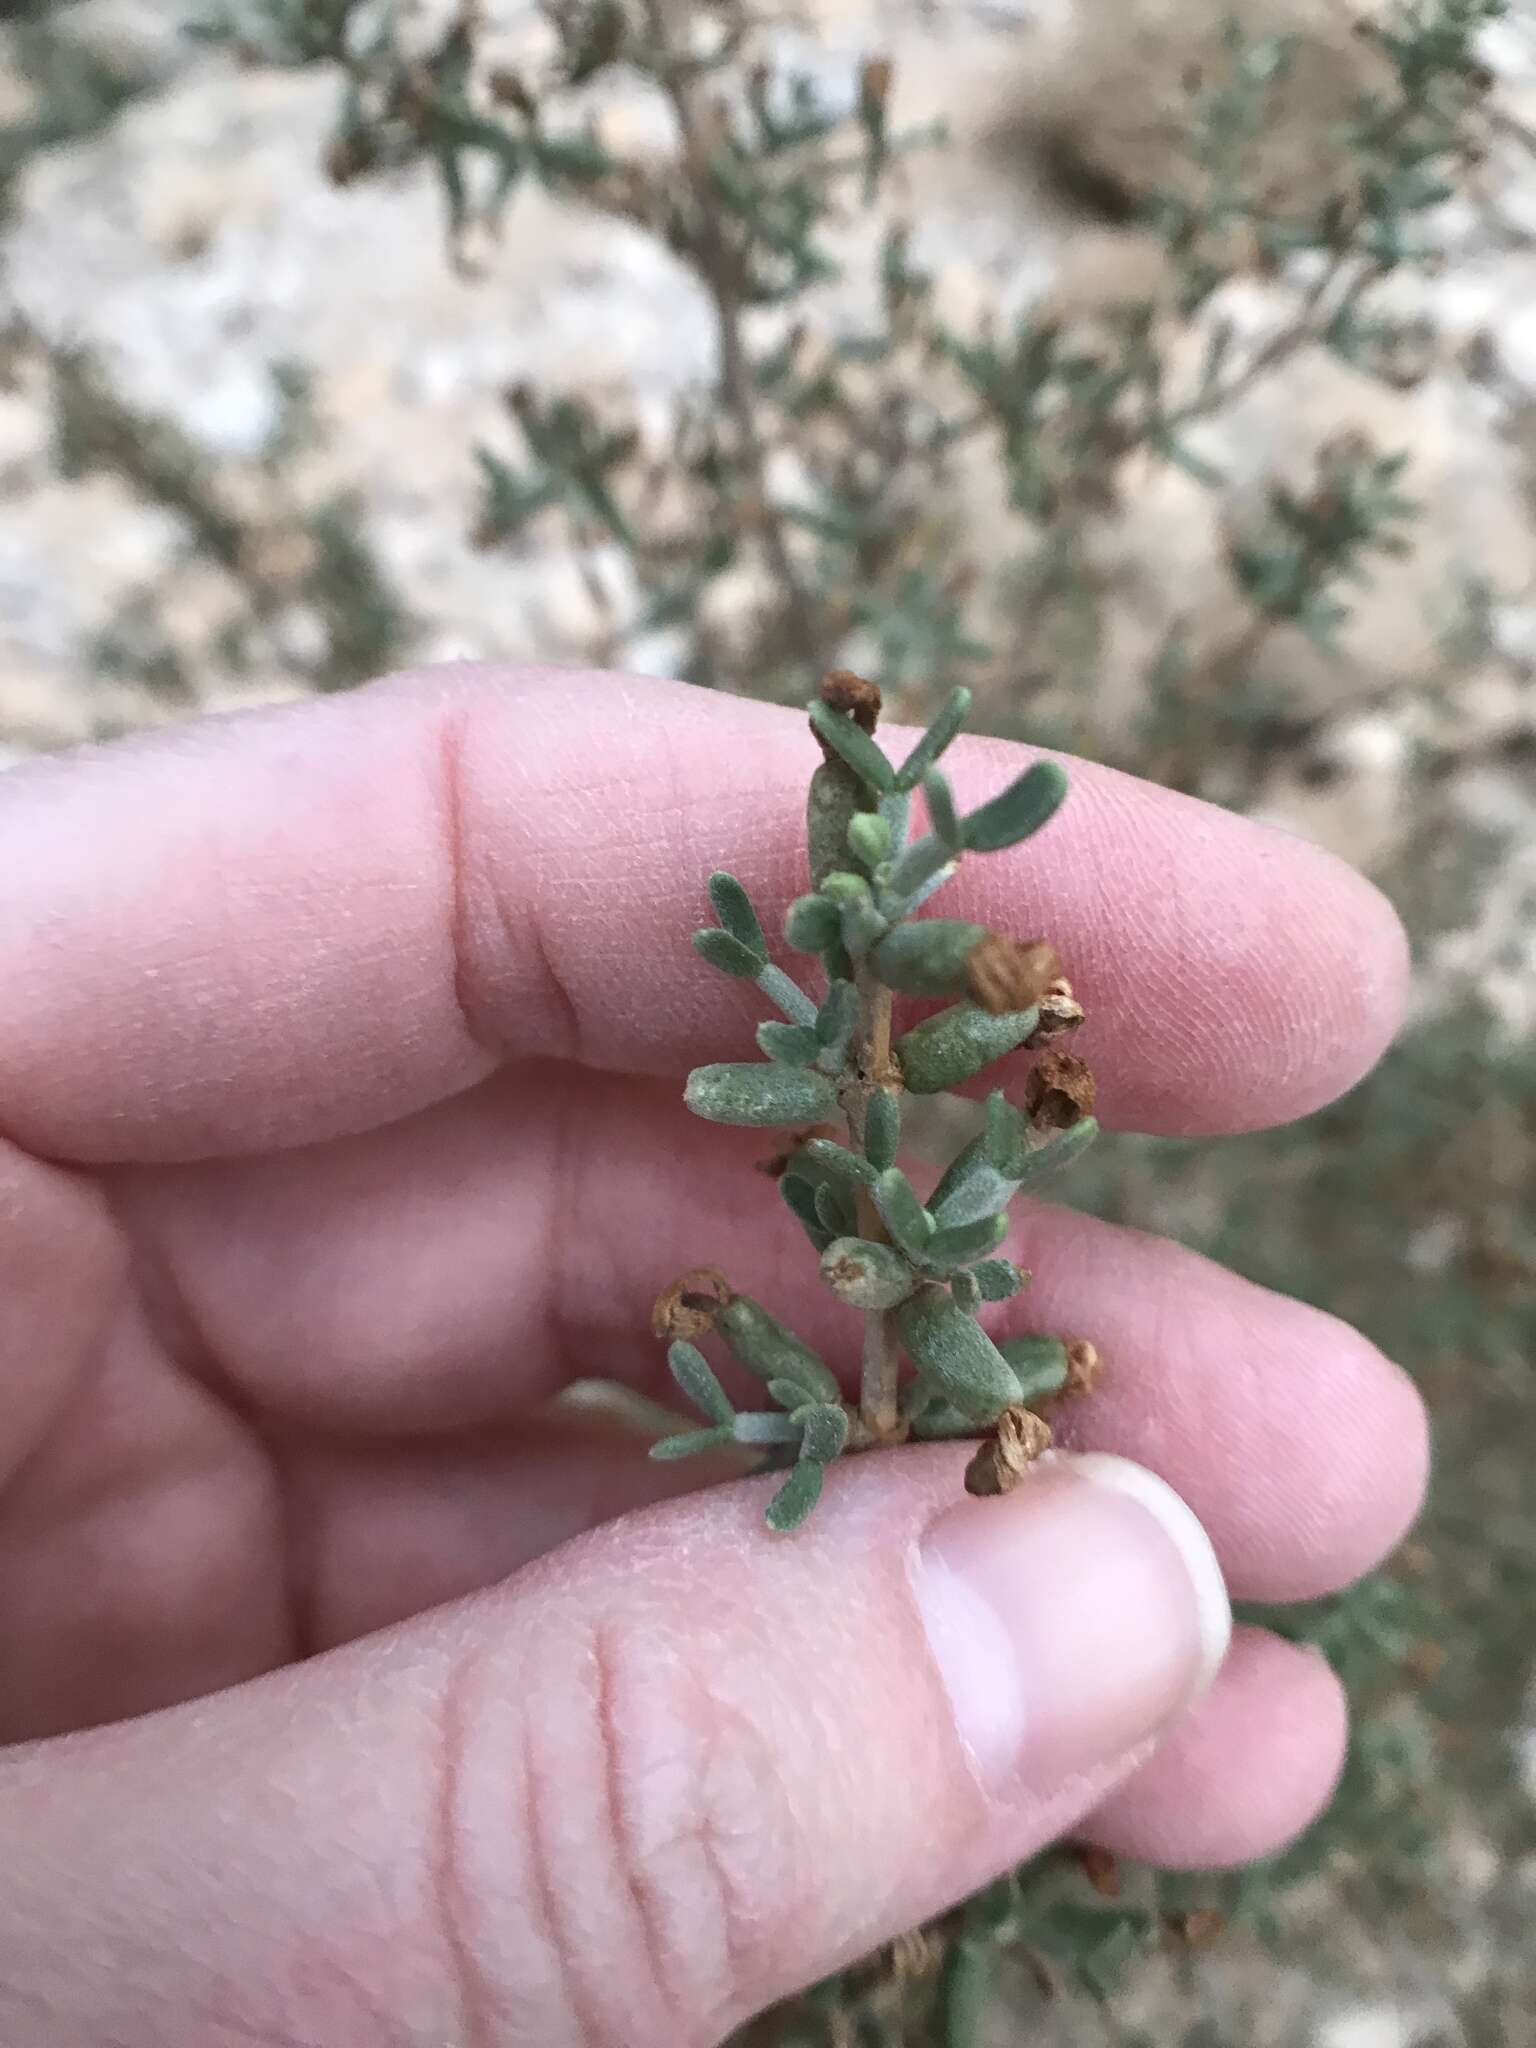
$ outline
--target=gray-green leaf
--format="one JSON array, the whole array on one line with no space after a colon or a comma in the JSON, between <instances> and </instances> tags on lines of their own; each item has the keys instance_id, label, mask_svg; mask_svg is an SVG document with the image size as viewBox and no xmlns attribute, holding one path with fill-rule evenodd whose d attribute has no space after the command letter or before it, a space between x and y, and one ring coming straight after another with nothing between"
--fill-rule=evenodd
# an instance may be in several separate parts
<instances>
[{"instance_id":1,"label":"gray-green leaf","mask_svg":"<svg viewBox=\"0 0 1536 2048\"><path fill-rule=\"evenodd\" d=\"M942 1010L899 1038L895 1045L907 1089L916 1094L936 1094L955 1088L1021 1045L1038 1025L1039 1007L994 1015L967 1001Z\"/></svg>"},{"instance_id":2,"label":"gray-green leaf","mask_svg":"<svg viewBox=\"0 0 1536 2048\"><path fill-rule=\"evenodd\" d=\"M962 686L954 690L903 764L898 776L898 787L904 790L913 790L947 749L962 728L971 706L971 692Z\"/></svg>"},{"instance_id":3,"label":"gray-green leaf","mask_svg":"<svg viewBox=\"0 0 1536 2048\"><path fill-rule=\"evenodd\" d=\"M765 1517L768 1527L778 1533L787 1533L800 1525L816 1507L823 1489L824 1467L814 1460L802 1459L795 1466L768 1506Z\"/></svg>"},{"instance_id":4,"label":"gray-green leaf","mask_svg":"<svg viewBox=\"0 0 1536 2048\"><path fill-rule=\"evenodd\" d=\"M756 1034L758 1046L770 1060L786 1066L805 1068L815 1065L821 1049L815 1030L809 1027L768 1020L759 1025Z\"/></svg>"},{"instance_id":5,"label":"gray-green leaf","mask_svg":"<svg viewBox=\"0 0 1536 2048\"><path fill-rule=\"evenodd\" d=\"M734 1408L702 1353L690 1343L679 1339L671 1344L668 1354L669 1370L680 1389L699 1410L717 1424L730 1424L734 1416Z\"/></svg>"},{"instance_id":6,"label":"gray-green leaf","mask_svg":"<svg viewBox=\"0 0 1536 2048\"><path fill-rule=\"evenodd\" d=\"M875 796L892 793L897 786L894 767L874 739L847 715L836 711L818 700L809 706L810 721L816 733L853 771Z\"/></svg>"},{"instance_id":7,"label":"gray-green leaf","mask_svg":"<svg viewBox=\"0 0 1536 2048\"><path fill-rule=\"evenodd\" d=\"M757 957L759 963L767 958L767 944L761 925L749 896L743 885L727 872L718 871L711 875L708 885L710 898L721 926Z\"/></svg>"},{"instance_id":8,"label":"gray-green leaf","mask_svg":"<svg viewBox=\"0 0 1536 2048\"><path fill-rule=\"evenodd\" d=\"M749 1127L770 1127L819 1122L832 1116L837 1108L836 1091L830 1079L819 1073L772 1064L724 1063L697 1068L689 1077L685 1093L686 1105L697 1115L712 1122Z\"/></svg>"},{"instance_id":9,"label":"gray-green leaf","mask_svg":"<svg viewBox=\"0 0 1536 2048\"><path fill-rule=\"evenodd\" d=\"M908 1263L893 1247L852 1236L841 1236L827 1246L822 1256L821 1278L836 1296L848 1305L865 1311L890 1309L909 1297L917 1284L917 1277Z\"/></svg>"},{"instance_id":10,"label":"gray-green leaf","mask_svg":"<svg viewBox=\"0 0 1536 2048\"><path fill-rule=\"evenodd\" d=\"M898 1334L917 1371L941 1397L978 1422L988 1423L1021 1398L1018 1378L1000 1351L972 1317L966 1314L943 1288L928 1285L894 1311Z\"/></svg>"},{"instance_id":11,"label":"gray-green leaf","mask_svg":"<svg viewBox=\"0 0 1536 2048\"><path fill-rule=\"evenodd\" d=\"M698 929L693 935L692 945L703 960L720 971L737 978L754 979L762 966L762 959L731 933L716 926Z\"/></svg>"},{"instance_id":12,"label":"gray-green leaf","mask_svg":"<svg viewBox=\"0 0 1536 2048\"><path fill-rule=\"evenodd\" d=\"M964 842L969 851L1000 851L1028 838L1050 820L1067 794L1068 780L1065 770L1053 760L1041 760L1022 773L1009 787L967 817L964 822Z\"/></svg>"}]
</instances>

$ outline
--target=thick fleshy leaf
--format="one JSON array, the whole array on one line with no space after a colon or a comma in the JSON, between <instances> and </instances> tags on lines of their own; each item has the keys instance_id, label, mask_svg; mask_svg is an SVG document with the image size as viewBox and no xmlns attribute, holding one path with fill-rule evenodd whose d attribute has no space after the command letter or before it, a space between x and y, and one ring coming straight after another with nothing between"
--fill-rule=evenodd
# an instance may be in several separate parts
<instances>
[{"instance_id":1,"label":"thick fleshy leaf","mask_svg":"<svg viewBox=\"0 0 1536 2048\"><path fill-rule=\"evenodd\" d=\"M963 992L967 985L967 963L972 952L988 935L986 927L969 921L937 918L902 924L889 932L875 948L870 963L881 981L894 990L917 996L940 996Z\"/></svg>"},{"instance_id":2,"label":"thick fleshy leaf","mask_svg":"<svg viewBox=\"0 0 1536 2048\"><path fill-rule=\"evenodd\" d=\"M756 1035L758 1046L768 1059L782 1065L804 1068L815 1065L821 1049L815 1030L810 1027L774 1021L769 1021L759 1025Z\"/></svg>"},{"instance_id":3,"label":"thick fleshy leaf","mask_svg":"<svg viewBox=\"0 0 1536 2048\"><path fill-rule=\"evenodd\" d=\"M849 851L869 870L878 869L891 855L891 834L889 824L877 813L860 812L851 820L848 832Z\"/></svg>"},{"instance_id":4,"label":"thick fleshy leaf","mask_svg":"<svg viewBox=\"0 0 1536 2048\"><path fill-rule=\"evenodd\" d=\"M817 1185L793 1172L787 1172L777 1181L781 1198L804 1227L815 1249L822 1252L835 1234L822 1225L817 1206Z\"/></svg>"},{"instance_id":5,"label":"thick fleshy leaf","mask_svg":"<svg viewBox=\"0 0 1536 2048\"><path fill-rule=\"evenodd\" d=\"M1039 1007L995 1016L967 1001L942 1010L899 1038L894 1048L901 1065L906 1087L915 1094L936 1094L957 1087L1024 1043L1038 1025Z\"/></svg>"},{"instance_id":6,"label":"thick fleshy leaf","mask_svg":"<svg viewBox=\"0 0 1536 2048\"><path fill-rule=\"evenodd\" d=\"M816 1507L823 1489L824 1467L814 1460L802 1459L795 1466L767 1508L765 1518L769 1527L777 1533L787 1533L800 1525Z\"/></svg>"},{"instance_id":7,"label":"thick fleshy leaf","mask_svg":"<svg viewBox=\"0 0 1536 2048\"><path fill-rule=\"evenodd\" d=\"M810 721L818 737L839 756L874 796L889 794L896 789L896 774L893 766L875 740L847 715L817 700L809 706Z\"/></svg>"},{"instance_id":8,"label":"thick fleshy leaf","mask_svg":"<svg viewBox=\"0 0 1536 2048\"><path fill-rule=\"evenodd\" d=\"M811 1409L805 1418L801 1457L825 1465L840 1456L846 1447L849 1435L849 1419L841 1405L824 1404Z\"/></svg>"},{"instance_id":9,"label":"thick fleshy leaf","mask_svg":"<svg viewBox=\"0 0 1536 2048\"><path fill-rule=\"evenodd\" d=\"M814 1029L820 1050L825 1056L821 1063L829 1071L840 1071L858 1023L859 1006L856 988L851 981L838 981L833 983L818 1012Z\"/></svg>"},{"instance_id":10,"label":"thick fleshy leaf","mask_svg":"<svg viewBox=\"0 0 1536 2048\"><path fill-rule=\"evenodd\" d=\"M807 803L807 829L810 881L816 889L829 872L847 867L847 831L855 814L873 809L873 798L861 779L840 759L819 764L810 781Z\"/></svg>"},{"instance_id":11,"label":"thick fleshy leaf","mask_svg":"<svg viewBox=\"0 0 1536 2048\"><path fill-rule=\"evenodd\" d=\"M1066 1385L1069 1374L1066 1346L1057 1338L1046 1336L1005 1338L999 1348L1019 1381L1021 1390L1020 1399L1027 1402L1036 1401L1059 1392Z\"/></svg>"},{"instance_id":12,"label":"thick fleshy leaf","mask_svg":"<svg viewBox=\"0 0 1536 2048\"><path fill-rule=\"evenodd\" d=\"M803 1428L788 1415L771 1411L741 1413L734 1418L733 1438L736 1443L748 1445L799 1444Z\"/></svg>"},{"instance_id":13,"label":"thick fleshy leaf","mask_svg":"<svg viewBox=\"0 0 1536 2048\"><path fill-rule=\"evenodd\" d=\"M899 1094L883 1087L870 1094L865 1113L864 1146L866 1160L877 1170L883 1170L894 1164L899 1148L902 1122Z\"/></svg>"},{"instance_id":14,"label":"thick fleshy leaf","mask_svg":"<svg viewBox=\"0 0 1536 2048\"><path fill-rule=\"evenodd\" d=\"M833 1140L814 1138L807 1141L801 1149L801 1156L814 1166L837 1177L851 1189L874 1186L879 1172L870 1162Z\"/></svg>"},{"instance_id":15,"label":"thick fleshy leaf","mask_svg":"<svg viewBox=\"0 0 1536 2048\"><path fill-rule=\"evenodd\" d=\"M883 1222L898 1246L915 1255L921 1255L934 1233L934 1221L899 1168L891 1167L881 1172L876 1179L873 1191L876 1207Z\"/></svg>"},{"instance_id":16,"label":"thick fleshy leaf","mask_svg":"<svg viewBox=\"0 0 1536 2048\"><path fill-rule=\"evenodd\" d=\"M723 1448L733 1442L732 1430L728 1425L710 1429L679 1433L658 1440L649 1447L649 1458L659 1462L669 1462Z\"/></svg>"},{"instance_id":17,"label":"thick fleshy leaf","mask_svg":"<svg viewBox=\"0 0 1536 2048\"><path fill-rule=\"evenodd\" d=\"M790 906L785 918L785 937L796 950L818 954L829 944L841 938L841 915L839 907L828 898L818 893L797 898Z\"/></svg>"},{"instance_id":18,"label":"thick fleshy leaf","mask_svg":"<svg viewBox=\"0 0 1536 2048\"><path fill-rule=\"evenodd\" d=\"M705 927L694 932L692 942L695 950L706 962L720 971L736 978L751 979L756 977L762 966L761 958L729 932L718 927Z\"/></svg>"},{"instance_id":19,"label":"thick fleshy leaf","mask_svg":"<svg viewBox=\"0 0 1536 2048\"><path fill-rule=\"evenodd\" d=\"M1018 1379L1003 1355L977 1322L956 1304L947 1290L927 1285L894 1311L897 1330L906 1352L922 1377L942 1398L979 1423L990 1423L1004 1408L1021 1399Z\"/></svg>"},{"instance_id":20,"label":"thick fleshy leaf","mask_svg":"<svg viewBox=\"0 0 1536 2048\"><path fill-rule=\"evenodd\" d=\"M940 1270L966 1265L995 1251L1007 1233L1007 1217L1001 1214L993 1214L970 1223L937 1229L929 1240L923 1252L924 1262Z\"/></svg>"},{"instance_id":21,"label":"thick fleshy leaf","mask_svg":"<svg viewBox=\"0 0 1536 2048\"><path fill-rule=\"evenodd\" d=\"M905 790L915 789L946 750L962 728L971 708L972 696L969 690L961 686L954 690L902 765L898 777L898 786Z\"/></svg>"},{"instance_id":22,"label":"thick fleshy leaf","mask_svg":"<svg viewBox=\"0 0 1536 2048\"><path fill-rule=\"evenodd\" d=\"M971 1269L961 1267L951 1275L949 1282L952 1297L958 1307L967 1314L975 1315L982 1306L984 1297Z\"/></svg>"},{"instance_id":23,"label":"thick fleshy leaf","mask_svg":"<svg viewBox=\"0 0 1536 2048\"><path fill-rule=\"evenodd\" d=\"M840 1389L835 1376L815 1352L753 1299L737 1293L719 1313L716 1328L737 1359L765 1383L778 1379L794 1380L806 1388L809 1399L839 1401Z\"/></svg>"},{"instance_id":24,"label":"thick fleshy leaf","mask_svg":"<svg viewBox=\"0 0 1536 2048\"><path fill-rule=\"evenodd\" d=\"M680 1389L693 1404L715 1424L730 1424L734 1416L734 1408L702 1353L691 1343L680 1340L671 1344L668 1353L669 1370Z\"/></svg>"},{"instance_id":25,"label":"thick fleshy leaf","mask_svg":"<svg viewBox=\"0 0 1536 2048\"><path fill-rule=\"evenodd\" d=\"M1065 770L1053 760L1042 760L1023 772L1009 787L964 819L964 843L969 850L985 852L1006 849L1031 836L1050 820L1067 794L1068 780Z\"/></svg>"},{"instance_id":26,"label":"thick fleshy leaf","mask_svg":"<svg viewBox=\"0 0 1536 2048\"><path fill-rule=\"evenodd\" d=\"M708 886L711 901L722 927L762 961L767 959L767 943L759 920L746 890L738 880L725 871L716 871L710 878Z\"/></svg>"},{"instance_id":27,"label":"thick fleshy leaf","mask_svg":"<svg viewBox=\"0 0 1536 2048\"><path fill-rule=\"evenodd\" d=\"M837 1112L837 1093L829 1078L819 1073L767 1063L724 1063L695 1069L689 1077L685 1092L686 1105L697 1115L712 1122L749 1127L771 1127L821 1122Z\"/></svg>"},{"instance_id":28,"label":"thick fleshy leaf","mask_svg":"<svg viewBox=\"0 0 1536 2048\"><path fill-rule=\"evenodd\" d=\"M981 1261L970 1268L969 1273L986 1302L999 1302L1012 1298L1028 1284L1029 1275L1007 1258L992 1258Z\"/></svg>"},{"instance_id":29,"label":"thick fleshy leaf","mask_svg":"<svg viewBox=\"0 0 1536 2048\"><path fill-rule=\"evenodd\" d=\"M951 854L959 854L964 848L961 826L948 781L936 768L925 775L923 785L933 832Z\"/></svg>"}]
</instances>

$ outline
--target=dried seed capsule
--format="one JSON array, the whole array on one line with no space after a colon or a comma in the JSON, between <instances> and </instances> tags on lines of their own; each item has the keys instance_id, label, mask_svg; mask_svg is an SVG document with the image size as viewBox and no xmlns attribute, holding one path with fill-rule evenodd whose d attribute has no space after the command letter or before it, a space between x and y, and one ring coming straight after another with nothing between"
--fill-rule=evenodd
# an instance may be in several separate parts
<instances>
[{"instance_id":1,"label":"dried seed capsule","mask_svg":"<svg viewBox=\"0 0 1536 2048\"><path fill-rule=\"evenodd\" d=\"M968 1493L983 1497L1004 1495L1012 1491L1031 1466L1052 1444L1051 1426L1028 1409L1018 1406L1007 1408L998 1419L995 1436L981 1446L966 1468L965 1485Z\"/></svg>"},{"instance_id":2,"label":"dried seed capsule","mask_svg":"<svg viewBox=\"0 0 1536 2048\"><path fill-rule=\"evenodd\" d=\"M1086 1061L1073 1054L1047 1049L1041 1052L1025 1083L1024 1099L1031 1123L1038 1130L1067 1130L1093 1113L1096 1094L1094 1076Z\"/></svg>"},{"instance_id":3,"label":"dried seed capsule","mask_svg":"<svg viewBox=\"0 0 1536 2048\"><path fill-rule=\"evenodd\" d=\"M965 984L974 1001L990 1014L997 1015L1033 1008L1053 981L1060 976L1061 962L1053 947L1045 939L1020 943L996 933L988 933L969 954L966 964Z\"/></svg>"}]
</instances>

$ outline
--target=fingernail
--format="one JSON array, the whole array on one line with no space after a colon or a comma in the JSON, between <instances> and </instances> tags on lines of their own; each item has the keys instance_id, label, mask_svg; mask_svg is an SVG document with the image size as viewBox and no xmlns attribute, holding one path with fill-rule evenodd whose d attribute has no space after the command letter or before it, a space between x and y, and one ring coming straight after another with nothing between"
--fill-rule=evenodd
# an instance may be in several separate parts
<instances>
[{"instance_id":1,"label":"fingernail","mask_svg":"<svg viewBox=\"0 0 1536 2048\"><path fill-rule=\"evenodd\" d=\"M961 1734L983 1779L998 1792L1038 1784L1042 1789L1126 1757L1162 1731L1207 1689L1225 1655L1231 1628L1228 1596L1209 1539L1189 1506L1157 1475L1123 1458L1098 1453L1048 1456L1008 1497L964 1500L933 1524L920 1545L915 1587L929 1640Z\"/></svg>"}]
</instances>

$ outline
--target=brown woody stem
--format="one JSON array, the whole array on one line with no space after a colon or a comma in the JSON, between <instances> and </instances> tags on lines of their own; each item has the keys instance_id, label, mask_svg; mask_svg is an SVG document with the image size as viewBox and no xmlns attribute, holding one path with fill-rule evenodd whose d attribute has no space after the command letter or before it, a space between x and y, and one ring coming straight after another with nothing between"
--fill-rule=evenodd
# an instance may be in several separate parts
<instances>
[{"instance_id":1,"label":"brown woody stem","mask_svg":"<svg viewBox=\"0 0 1536 2048\"><path fill-rule=\"evenodd\" d=\"M875 1088L899 1093L901 1083L892 1058L893 994L866 972L859 978L861 1050L858 1077L848 1097L849 1136L855 1149L863 1150L866 1102ZM899 1395L899 1348L893 1310L866 1310L862 1359L860 1416L874 1445L896 1440L900 1433ZM889 1242L888 1235L867 1190L860 1189L857 1199L860 1234L874 1242Z\"/></svg>"}]
</instances>

